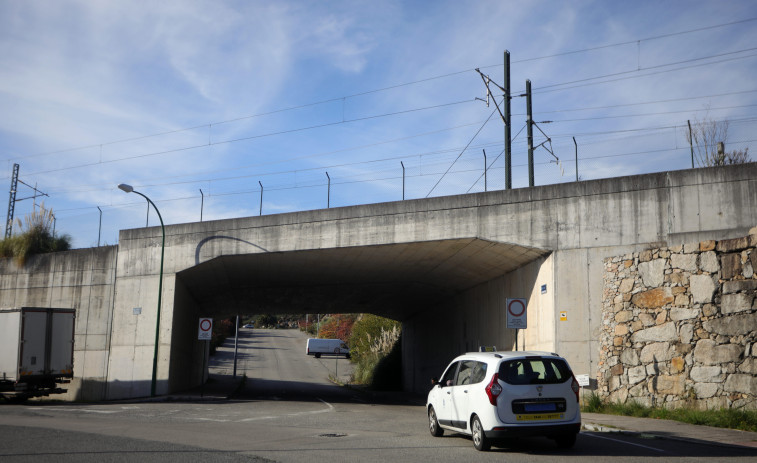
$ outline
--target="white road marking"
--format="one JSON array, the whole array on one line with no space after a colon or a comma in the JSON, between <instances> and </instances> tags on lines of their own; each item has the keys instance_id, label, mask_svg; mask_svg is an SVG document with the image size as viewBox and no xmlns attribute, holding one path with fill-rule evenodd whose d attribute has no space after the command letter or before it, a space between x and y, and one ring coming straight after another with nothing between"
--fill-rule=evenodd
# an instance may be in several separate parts
<instances>
[{"instance_id":1,"label":"white road marking","mask_svg":"<svg viewBox=\"0 0 757 463\"><path fill-rule=\"evenodd\" d=\"M49 407L34 407L30 410L60 411L77 412L94 413L107 414L120 413L120 410L100 410L81 408L71 408Z\"/></svg>"},{"instance_id":2,"label":"white road marking","mask_svg":"<svg viewBox=\"0 0 757 463\"><path fill-rule=\"evenodd\" d=\"M597 438L604 439L629 445L631 445L647 449L652 450L663 453L667 453L664 450L652 447L626 441L597 435L596 434L582 433L584 435Z\"/></svg>"},{"instance_id":3,"label":"white road marking","mask_svg":"<svg viewBox=\"0 0 757 463\"><path fill-rule=\"evenodd\" d=\"M272 416L265 416L250 418L246 418L237 421L242 422L262 420L290 417L310 415L332 412L334 409L333 405L320 399L317 399L321 402L327 406L327 408L311 411L292 413L280 415Z\"/></svg>"}]
</instances>

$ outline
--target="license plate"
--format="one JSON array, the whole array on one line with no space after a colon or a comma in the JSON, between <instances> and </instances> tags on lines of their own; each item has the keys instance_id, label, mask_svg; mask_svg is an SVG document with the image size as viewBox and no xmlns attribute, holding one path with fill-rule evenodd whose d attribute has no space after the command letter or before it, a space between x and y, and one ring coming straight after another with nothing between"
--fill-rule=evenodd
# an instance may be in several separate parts
<instances>
[{"instance_id":1,"label":"license plate","mask_svg":"<svg viewBox=\"0 0 757 463\"><path fill-rule=\"evenodd\" d=\"M530 421L551 420L557 420L564 419L564 414L560 413L552 413L550 414L539 414L519 415L515 416L517 421Z\"/></svg>"},{"instance_id":2,"label":"license plate","mask_svg":"<svg viewBox=\"0 0 757 463\"><path fill-rule=\"evenodd\" d=\"M524 404L524 410L527 412L556 412L556 405L553 403L533 403L531 404Z\"/></svg>"}]
</instances>

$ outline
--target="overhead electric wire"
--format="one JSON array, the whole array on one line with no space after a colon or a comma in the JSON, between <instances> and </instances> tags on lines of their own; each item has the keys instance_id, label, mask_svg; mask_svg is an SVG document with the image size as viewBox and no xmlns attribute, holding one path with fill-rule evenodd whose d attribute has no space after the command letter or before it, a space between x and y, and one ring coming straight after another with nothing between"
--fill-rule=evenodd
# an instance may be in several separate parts
<instances>
[{"instance_id":1,"label":"overhead electric wire","mask_svg":"<svg viewBox=\"0 0 757 463\"><path fill-rule=\"evenodd\" d=\"M260 138L328 127L342 124L398 115L412 112L449 106L470 102L474 100L461 101L426 107L400 111L346 120L282 131L268 133L217 142L207 143L180 148L125 157L111 160L94 162L75 166L44 171L33 172L27 175L37 175L86 167L90 167L106 163L120 162L126 160L135 159L206 147ZM556 89L538 91L541 93L564 90L589 85L612 82L631 78L644 77L662 72L669 72L704 65L704 64L662 71L655 73L648 73L641 76L628 76L623 78L591 83ZM584 79L561 84L553 84L543 87L539 87L535 90L602 78L598 77ZM757 47L736 52L730 52L712 56L722 56L745 51L757 50ZM705 58L696 58L679 62L675 64L700 60ZM668 65L659 65L652 68L667 66ZM745 57L734 58L739 60ZM747 56L757 56L757 54ZM704 63L709 65L714 63Z\"/></svg>"},{"instance_id":2,"label":"overhead electric wire","mask_svg":"<svg viewBox=\"0 0 757 463\"><path fill-rule=\"evenodd\" d=\"M561 86L568 85L606 78L642 72L655 69L689 63L692 62L705 60L743 53L757 50L757 47L750 48L696 58L689 59L676 62L656 65L633 70L625 71L571 81L535 87L534 91L539 90L543 93L545 89ZM739 57L733 59L741 59L755 56L757 55L749 55L745 56ZM714 63L703 63L700 65L708 65L723 62L722 60ZM688 67L671 70L666 70L666 72L683 69L688 69ZM656 73L643 74L645 75L655 75Z\"/></svg>"},{"instance_id":3,"label":"overhead electric wire","mask_svg":"<svg viewBox=\"0 0 757 463\"><path fill-rule=\"evenodd\" d=\"M554 110L540 111L541 114L545 114L561 112L565 112L582 111L604 109L609 109L623 107L645 105L694 100L736 95L748 93L753 93L757 92L757 88L753 90L748 90L716 94L708 95L660 100L643 102L629 103L599 106L580 108L562 109ZM527 115L524 113L522 114L512 114L515 115Z\"/></svg>"},{"instance_id":4,"label":"overhead electric wire","mask_svg":"<svg viewBox=\"0 0 757 463\"><path fill-rule=\"evenodd\" d=\"M460 148L451 148L447 149L426 152L407 154L399 156L323 166L262 173L258 172L249 174L226 177L204 178L176 182L144 183L136 186L143 187L149 187L205 183L219 182L237 180L248 178L264 177L289 174L300 172L316 171L359 165L430 156L458 151ZM671 126L659 126L617 130L609 130L594 132L585 132L577 134L561 134L553 135L552 139L568 138L575 136L590 137L603 135L636 133L644 131L654 132L681 128L683 125L673 125ZM82 189L78 188L73 190L65 189L51 189L53 193L72 191L81 192L102 191L102 189ZM728 120L733 123L751 122L757 120L752 118ZM470 143L462 150L450 167L451 168L460 157L470 147ZM501 145L501 142L474 146L478 148ZM524 124L511 140L514 142L526 126ZM490 119L491 114L476 134L476 136ZM108 184L106 189L112 189L112 185ZM474 124L465 124L469 126Z\"/></svg>"},{"instance_id":5,"label":"overhead electric wire","mask_svg":"<svg viewBox=\"0 0 757 463\"><path fill-rule=\"evenodd\" d=\"M675 151L689 151L689 146L684 147L666 148L608 155L580 157L579 160L586 161L601 159L634 156L652 154ZM313 188L326 186L328 184L322 182L305 185L284 186L272 187L266 188L266 191L280 191L307 188ZM360 183L374 181L395 180L403 177L398 176L386 177L376 179L332 182L333 185ZM144 202L135 201L137 202L122 203L114 205L99 205L103 208L110 208L114 209L128 207L142 206ZM250 194L258 192L260 190L246 190L242 191L238 191L218 193L205 196L226 196ZM184 200L197 200L196 196L183 196L181 197L163 199L156 201L160 203L167 202L172 202ZM58 209L57 212L64 212L86 210L92 209L92 206L74 208ZM409 177L426 177L439 175L440 171L436 171L415 175ZM464 169L454 173L464 173L481 171L479 169ZM752 143L757 142L754 138L750 140L739 140L732 143ZM554 163L550 161L544 162L535 162L535 165L548 165ZM519 168L526 167L528 164L514 164L512 168ZM504 167L490 167L489 170L500 170ZM571 158L562 162L569 164L574 162ZM480 181L480 177L476 182Z\"/></svg>"},{"instance_id":6,"label":"overhead electric wire","mask_svg":"<svg viewBox=\"0 0 757 463\"><path fill-rule=\"evenodd\" d=\"M346 100L346 99L384 91L467 73L476 70L471 68L457 71L380 88L298 105L250 115L173 130L140 136L127 138L58 150L8 158L1 161L10 161L48 155L94 148L131 141L135 141L150 138L229 123L309 107ZM515 60L512 64L551 58L601 49L626 45L691 33L749 22L757 20L757 17L736 21L655 36L634 40L564 52L538 57ZM479 69L504 66L502 64L493 64L495 65L479 66Z\"/></svg>"},{"instance_id":7,"label":"overhead electric wire","mask_svg":"<svg viewBox=\"0 0 757 463\"><path fill-rule=\"evenodd\" d=\"M208 147L273 136L293 133L303 131L356 122L426 110L472 102L475 100L471 99L419 108L412 109L340 121L274 132L270 132L262 134L217 142L206 143L178 148L147 153L102 161L95 162L41 171L33 172L26 175L38 175L64 171L69 170L136 159Z\"/></svg>"},{"instance_id":8,"label":"overhead electric wire","mask_svg":"<svg viewBox=\"0 0 757 463\"><path fill-rule=\"evenodd\" d=\"M741 20L710 26L665 34L640 39L621 42L565 52L558 53L534 58L530 58L514 61L514 63L518 63L539 60L580 53L613 47L637 44L642 42L649 41L697 32L718 28L730 26L748 22L757 21L757 17L754 17ZM492 67L497 65L492 65Z\"/></svg>"},{"instance_id":9,"label":"overhead electric wire","mask_svg":"<svg viewBox=\"0 0 757 463\"><path fill-rule=\"evenodd\" d=\"M697 109L689 109L673 111L665 111L649 113L639 114L615 115L608 115L586 118L562 119L551 120L550 123L570 122L598 120L614 119L632 117L643 117L674 114L685 113L693 113L705 111L713 111L744 108L757 106L757 104L749 104L747 105L740 105L721 107L712 107Z\"/></svg>"},{"instance_id":10,"label":"overhead electric wire","mask_svg":"<svg viewBox=\"0 0 757 463\"><path fill-rule=\"evenodd\" d=\"M431 189L426 196L427 198L439 184L449 171L452 167L467 149L474 140L483 129L497 111L495 108L483 124L473 136L466 146L460 153L447 170L439 179L435 185Z\"/></svg>"}]
</instances>

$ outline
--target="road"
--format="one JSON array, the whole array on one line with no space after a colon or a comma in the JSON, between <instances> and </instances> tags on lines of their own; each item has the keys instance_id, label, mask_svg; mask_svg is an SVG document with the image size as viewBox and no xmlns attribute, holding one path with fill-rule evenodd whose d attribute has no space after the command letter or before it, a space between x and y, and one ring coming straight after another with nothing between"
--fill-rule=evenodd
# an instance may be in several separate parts
<instances>
[{"instance_id":1,"label":"road","mask_svg":"<svg viewBox=\"0 0 757 463\"><path fill-rule=\"evenodd\" d=\"M240 360L238 371L249 377L246 387L234 400L211 402L144 402L81 404L35 403L0 406L0 458L3 462L72 461L209 461L230 462L255 461L352 463L394 461L420 462L505 461L542 462L551 461L604 462L611 458L617 462L644 461L755 461L757 450L716 447L707 444L651 439L622 435L582 432L574 448L568 451L558 450L552 441L539 438L518 440L512 447L496 448L487 453L476 453L469 438L447 433L442 438L433 438L428 432L424 408L415 397L400 394L385 396L375 401L352 389L336 386L327 380L343 366L331 359L315 359L304 355L305 335L295 330L244 330L240 336ZM217 371L224 371L230 366L221 361L216 364Z\"/></svg>"}]
</instances>

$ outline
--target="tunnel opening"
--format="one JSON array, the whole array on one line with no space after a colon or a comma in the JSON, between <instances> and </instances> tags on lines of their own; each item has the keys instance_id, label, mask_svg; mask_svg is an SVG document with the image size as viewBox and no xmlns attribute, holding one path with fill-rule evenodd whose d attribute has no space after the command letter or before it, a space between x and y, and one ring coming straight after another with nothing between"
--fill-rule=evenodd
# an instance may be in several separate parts
<instances>
[{"instance_id":1,"label":"tunnel opening","mask_svg":"<svg viewBox=\"0 0 757 463\"><path fill-rule=\"evenodd\" d=\"M549 251L473 238L384 245L217 256L176 274L170 357L169 388L174 391L197 385L204 377L203 359L206 347L196 341L197 321L201 316L221 319L239 314L280 314L304 313L319 314L360 313L373 314L395 320L403 324L402 362L405 373L404 388L410 390L422 389L420 376L446 356L461 349L473 349L484 338L503 335L492 332L485 335L465 332L481 325L487 330L493 325L480 319L477 324L464 321L474 315L475 309L450 314L450 304L458 304L467 292L494 285L496 294L487 296L481 305L497 310L501 298L514 287L533 287L533 278L510 278L511 283L503 282L507 275L536 262L537 271L548 255ZM462 345L458 340L460 336L467 339Z\"/></svg>"}]
</instances>

